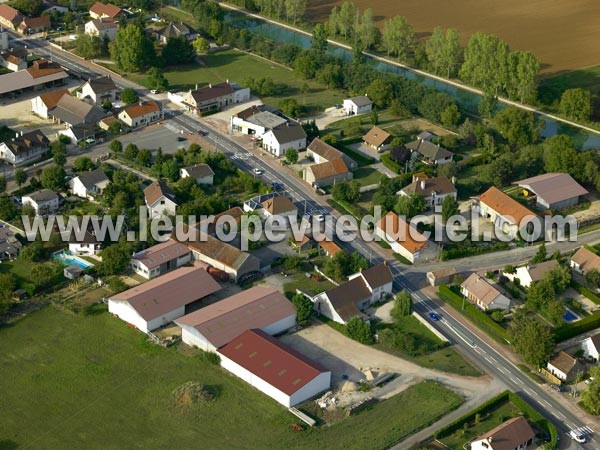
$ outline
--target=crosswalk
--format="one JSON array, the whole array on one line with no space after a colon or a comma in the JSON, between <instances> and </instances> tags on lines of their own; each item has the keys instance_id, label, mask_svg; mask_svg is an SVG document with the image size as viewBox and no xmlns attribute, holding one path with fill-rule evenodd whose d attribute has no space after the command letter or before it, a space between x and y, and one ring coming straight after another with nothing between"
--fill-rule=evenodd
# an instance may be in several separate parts
<instances>
[{"instance_id":1,"label":"crosswalk","mask_svg":"<svg viewBox=\"0 0 600 450\"><path fill-rule=\"evenodd\" d=\"M588 436L594 433L593 429L588 426L584 426L582 427L576 428L572 430L575 434L582 436Z\"/></svg>"}]
</instances>

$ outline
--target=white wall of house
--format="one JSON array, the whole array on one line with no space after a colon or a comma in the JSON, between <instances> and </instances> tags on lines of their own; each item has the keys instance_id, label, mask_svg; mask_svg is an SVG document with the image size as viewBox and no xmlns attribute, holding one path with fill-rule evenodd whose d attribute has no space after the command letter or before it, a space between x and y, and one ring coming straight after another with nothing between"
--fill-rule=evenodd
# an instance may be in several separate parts
<instances>
[{"instance_id":1,"label":"white wall of house","mask_svg":"<svg viewBox=\"0 0 600 450\"><path fill-rule=\"evenodd\" d=\"M111 28L107 28L102 30L98 30L93 21L89 21L84 25L85 34L92 36L99 36L102 40L106 35L111 42L116 38L117 27Z\"/></svg>"},{"instance_id":2,"label":"white wall of house","mask_svg":"<svg viewBox=\"0 0 600 450\"><path fill-rule=\"evenodd\" d=\"M28 196L24 196L22 199L22 204L23 206L27 205L31 205L35 210L37 215L42 211L45 213L52 213L58 210L59 206L59 198L57 197L51 200L38 203L33 200Z\"/></svg>"},{"instance_id":3,"label":"white wall of house","mask_svg":"<svg viewBox=\"0 0 600 450\"><path fill-rule=\"evenodd\" d=\"M295 141L284 143L279 143L276 138L272 131L269 131L263 135L262 144L263 148L271 153L275 156L280 157L285 155L285 151L291 148L298 151L303 150L306 146L306 138L299 139Z\"/></svg>"},{"instance_id":4,"label":"white wall of house","mask_svg":"<svg viewBox=\"0 0 600 450\"><path fill-rule=\"evenodd\" d=\"M197 347L205 351L215 352L216 348L197 330L193 327L186 325L179 324L182 330L182 341L188 345Z\"/></svg>"},{"instance_id":5,"label":"white wall of house","mask_svg":"<svg viewBox=\"0 0 600 450\"><path fill-rule=\"evenodd\" d=\"M379 226L376 226L375 231L376 235L385 240L391 248L395 253L399 254L413 263L419 259L420 255L419 251L412 253L407 249L399 242L390 238Z\"/></svg>"},{"instance_id":6,"label":"white wall of house","mask_svg":"<svg viewBox=\"0 0 600 450\"><path fill-rule=\"evenodd\" d=\"M324 292L313 298L314 305L314 309L326 317L336 322L341 324L345 324L345 322L337 312L331 303L326 293Z\"/></svg>"},{"instance_id":7,"label":"white wall of house","mask_svg":"<svg viewBox=\"0 0 600 450\"><path fill-rule=\"evenodd\" d=\"M92 243L69 243L69 251L74 254L90 256L98 254L100 250L100 245Z\"/></svg>"},{"instance_id":8,"label":"white wall of house","mask_svg":"<svg viewBox=\"0 0 600 450\"><path fill-rule=\"evenodd\" d=\"M492 446L487 439L479 439L481 440L476 440L472 442L471 442L470 446L471 450L494 450L493 444ZM523 450L527 448L526 443L522 443L517 447L513 450Z\"/></svg>"},{"instance_id":9,"label":"white wall of house","mask_svg":"<svg viewBox=\"0 0 600 450\"><path fill-rule=\"evenodd\" d=\"M296 405L305 401L315 396L320 393L329 389L331 385L331 372L323 372L316 377L300 389L291 395L291 400L290 402L292 406Z\"/></svg>"},{"instance_id":10,"label":"white wall of house","mask_svg":"<svg viewBox=\"0 0 600 450\"><path fill-rule=\"evenodd\" d=\"M233 96L233 102L236 103L242 103L250 100L250 97L251 93L249 88L242 88L234 91Z\"/></svg>"},{"instance_id":11,"label":"white wall of house","mask_svg":"<svg viewBox=\"0 0 600 450\"><path fill-rule=\"evenodd\" d=\"M212 185L214 181L214 176L212 175L208 175L208 176L196 178L196 183L202 185ZM186 169L182 168L181 170L180 168L180 176L181 178L185 178L190 177L190 175Z\"/></svg>"},{"instance_id":12,"label":"white wall of house","mask_svg":"<svg viewBox=\"0 0 600 450\"><path fill-rule=\"evenodd\" d=\"M532 283L532 279L527 266L517 267L515 273L510 273L504 272L503 275L504 276L511 281L515 282L515 279L518 279L521 286L525 287L529 287Z\"/></svg>"},{"instance_id":13,"label":"white wall of house","mask_svg":"<svg viewBox=\"0 0 600 450\"><path fill-rule=\"evenodd\" d=\"M153 112L148 114L141 115L136 117L131 118L125 110L118 114L118 119L130 127L135 128L148 125L160 119L160 111Z\"/></svg>"},{"instance_id":14,"label":"white wall of house","mask_svg":"<svg viewBox=\"0 0 600 450\"><path fill-rule=\"evenodd\" d=\"M253 135L257 137L261 137L267 132L267 128L263 127L263 126L248 122L239 117L232 116L230 124L232 131L239 132L245 134Z\"/></svg>"},{"instance_id":15,"label":"white wall of house","mask_svg":"<svg viewBox=\"0 0 600 450\"><path fill-rule=\"evenodd\" d=\"M40 95L39 97L32 98L31 102L32 104L32 112L41 117L47 119L49 118L48 113L48 109L46 105L43 101Z\"/></svg>"},{"instance_id":16,"label":"white wall of house","mask_svg":"<svg viewBox=\"0 0 600 450\"><path fill-rule=\"evenodd\" d=\"M163 326L184 315L185 313L185 305L169 312L163 316L147 321L140 316L128 302L124 301L109 299L109 312L118 316L122 320L133 325L141 331L145 333L152 331Z\"/></svg>"},{"instance_id":17,"label":"white wall of house","mask_svg":"<svg viewBox=\"0 0 600 450\"><path fill-rule=\"evenodd\" d=\"M262 328L262 331L271 335L275 335L283 332L290 329L296 325L296 313L291 315L273 323L266 326Z\"/></svg>"},{"instance_id":18,"label":"white wall of house","mask_svg":"<svg viewBox=\"0 0 600 450\"><path fill-rule=\"evenodd\" d=\"M149 217L152 219L166 215L175 215L177 204L168 198L163 196L151 205L147 205Z\"/></svg>"},{"instance_id":19,"label":"white wall of house","mask_svg":"<svg viewBox=\"0 0 600 450\"><path fill-rule=\"evenodd\" d=\"M131 259L130 264L130 268L137 274L147 279L151 279L161 275L168 272L161 270L161 265L159 265L150 269L142 262L135 259ZM174 270L190 262L192 258L191 253L187 253L187 254L177 258L172 259L171 262L175 261L174 262L174 266L168 270ZM167 263L167 261L163 261L163 264Z\"/></svg>"},{"instance_id":20,"label":"white wall of house","mask_svg":"<svg viewBox=\"0 0 600 450\"><path fill-rule=\"evenodd\" d=\"M582 343L582 349L584 353L584 357L594 359L597 361L600 361L600 354L599 349L596 348L593 343L591 338L586 338Z\"/></svg>"},{"instance_id":21,"label":"white wall of house","mask_svg":"<svg viewBox=\"0 0 600 450\"><path fill-rule=\"evenodd\" d=\"M547 370L552 374L558 378L563 381L567 381L567 374L566 374L561 370L557 368L550 363L548 363L547 366Z\"/></svg>"},{"instance_id":22,"label":"white wall of house","mask_svg":"<svg viewBox=\"0 0 600 450\"><path fill-rule=\"evenodd\" d=\"M328 162L328 160L322 157L322 156L310 149L307 149L307 155L306 153L307 158L312 158L315 164L319 164L321 163Z\"/></svg>"},{"instance_id":23,"label":"white wall of house","mask_svg":"<svg viewBox=\"0 0 600 450\"><path fill-rule=\"evenodd\" d=\"M343 108L347 115L357 115L366 113L371 112L372 108L372 104L367 105L359 107L350 99L345 99L343 102Z\"/></svg>"}]
</instances>

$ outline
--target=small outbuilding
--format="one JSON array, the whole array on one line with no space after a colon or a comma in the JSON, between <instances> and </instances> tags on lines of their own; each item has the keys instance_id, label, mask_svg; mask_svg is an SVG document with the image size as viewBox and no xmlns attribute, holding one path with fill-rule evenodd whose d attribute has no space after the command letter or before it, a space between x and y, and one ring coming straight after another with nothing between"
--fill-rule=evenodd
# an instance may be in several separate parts
<instances>
[{"instance_id":1,"label":"small outbuilding","mask_svg":"<svg viewBox=\"0 0 600 450\"><path fill-rule=\"evenodd\" d=\"M386 131L376 126L374 126L367 134L363 136L363 142L370 148L378 152L382 152L390 147L389 145L393 137Z\"/></svg>"},{"instance_id":2,"label":"small outbuilding","mask_svg":"<svg viewBox=\"0 0 600 450\"><path fill-rule=\"evenodd\" d=\"M568 173L548 173L518 181L516 184L523 189L523 194L527 197L532 197L536 205L544 209L553 209L557 210L567 208L576 205L582 196L587 195L589 192L578 183Z\"/></svg>"}]
</instances>

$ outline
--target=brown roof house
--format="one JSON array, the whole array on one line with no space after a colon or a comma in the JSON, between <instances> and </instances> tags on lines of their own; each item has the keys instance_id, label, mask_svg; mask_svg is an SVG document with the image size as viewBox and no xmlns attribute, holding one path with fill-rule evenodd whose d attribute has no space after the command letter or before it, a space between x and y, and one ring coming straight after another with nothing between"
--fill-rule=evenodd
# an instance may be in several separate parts
<instances>
[{"instance_id":1,"label":"brown roof house","mask_svg":"<svg viewBox=\"0 0 600 450\"><path fill-rule=\"evenodd\" d=\"M221 360L221 366L244 381L288 408L303 402L330 388L331 380L331 372L312 360L259 329L254 329L246 331L224 347L218 350Z\"/></svg>"},{"instance_id":2,"label":"brown roof house","mask_svg":"<svg viewBox=\"0 0 600 450\"><path fill-rule=\"evenodd\" d=\"M180 177L185 178L190 177L196 180L196 183L202 185L212 185L214 177L214 172L208 164L196 164L193 166L186 167L180 169Z\"/></svg>"},{"instance_id":3,"label":"brown roof house","mask_svg":"<svg viewBox=\"0 0 600 450\"><path fill-rule=\"evenodd\" d=\"M363 141L365 145L374 150L378 152L382 152L389 148L389 145L393 137L386 131L376 126L374 126L367 134L363 136Z\"/></svg>"},{"instance_id":4,"label":"brown roof house","mask_svg":"<svg viewBox=\"0 0 600 450\"><path fill-rule=\"evenodd\" d=\"M501 309L508 310L510 307L510 300L484 278L476 273L472 273L461 285L461 292L464 297L484 311L496 309Z\"/></svg>"},{"instance_id":5,"label":"brown roof house","mask_svg":"<svg viewBox=\"0 0 600 450\"><path fill-rule=\"evenodd\" d=\"M207 86L199 89L191 90L183 96L182 104L190 111L200 115L215 112L225 107L244 102L250 99L250 88L241 88L235 84L230 84L229 81L217 84L210 84Z\"/></svg>"},{"instance_id":6,"label":"brown roof house","mask_svg":"<svg viewBox=\"0 0 600 450\"><path fill-rule=\"evenodd\" d=\"M422 234L418 230L396 214L390 211L382 218L375 228L375 235L391 246L392 250L405 258L411 262L432 260L437 257L435 246L429 244L428 239Z\"/></svg>"},{"instance_id":7,"label":"brown roof house","mask_svg":"<svg viewBox=\"0 0 600 450\"><path fill-rule=\"evenodd\" d=\"M103 41L106 38L112 42L116 37L116 33L118 28L118 24L112 19L105 18L103 19L97 19L91 20L85 23L84 27L84 31L87 35L100 37Z\"/></svg>"},{"instance_id":8,"label":"brown roof house","mask_svg":"<svg viewBox=\"0 0 600 450\"><path fill-rule=\"evenodd\" d=\"M144 189L145 204L148 209L148 213L150 218L158 217L166 215L175 215L177 204L175 200L175 195L172 189L167 186L162 180L154 180L149 186Z\"/></svg>"},{"instance_id":9,"label":"brown roof house","mask_svg":"<svg viewBox=\"0 0 600 450\"><path fill-rule=\"evenodd\" d=\"M262 286L255 286L197 310L174 321L182 330L182 341L188 345L197 347L207 351L214 351L229 343L248 329L257 328L271 335L283 333L296 325L296 310L294 306L285 296L275 289Z\"/></svg>"},{"instance_id":10,"label":"brown roof house","mask_svg":"<svg viewBox=\"0 0 600 450\"><path fill-rule=\"evenodd\" d=\"M274 197L267 200L262 203L263 211L265 217L273 216L288 217L296 217L298 213L298 210L296 206L289 197L281 196L277 196L279 197Z\"/></svg>"},{"instance_id":11,"label":"brown roof house","mask_svg":"<svg viewBox=\"0 0 600 450\"><path fill-rule=\"evenodd\" d=\"M289 149L300 151L306 148L306 141L307 135L300 123L290 120L267 131L262 137L261 147L277 157L284 156L286 151Z\"/></svg>"},{"instance_id":12,"label":"brown roof house","mask_svg":"<svg viewBox=\"0 0 600 450\"><path fill-rule=\"evenodd\" d=\"M114 20L118 18L122 15L123 11L117 6L113 4L109 3L103 4L105 3L97 2L91 6L89 11L90 15L93 19L101 19L106 18Z\"/></svg>"},{"instance_id":13,"label":"brown roof house","mask_svg":"<svg viewBox=\"0 0 600 450\"><path fill-rule=\"evenodd\" d=\"M574 180L569 174L563 173L547 173L519 181L515 183L524 190L525 195L534 197L536 205L545 209L552 209L557 210L567 208L576 205L579 201L580 197L588 194L589 192Z\"/></svg>"},{"instance_id":14,"label":"brown roof house","mask_svg":"<svg viewBox=\"0 0 600 450\"><path fill-rule=\"evenodd\" d=\"M575 379L578 373L584 374L584 366L575 358L563 351L561 351L552 357L552 359L547 364L547 370L553 375L562 381L567 382Z\"/></svg>"},{"instance_id":15,"label":"brown roof house","mask_svg":"<svg viewBox=\"0 0 600 450\"><path fill-rule=\"evenodd\" d=\"M28 58L29 52L25 49L12 49L8 50L0 51L0 66L5 67L5 68L14 72L27 69L28 63Z\"/></svg>"},{"instance_id":16,"label":"brown roof house","mask_svg":"<svg viewBox=\"0 0 600 450\"><path fill-rule=\"evenodd\" d=\"M495 224L496 228L508 232L515 232L527 226L530 222L536 218L536 214L508 195L497 188L492 186L478 198L478 205L480 209L480 215L488 219Z\"/></svg>"},{"instance_id":17,"label":"brown roof house","mask_svg":"<svg viewBox=\"0 0 600 450\"><path fill-rule=\"evenodd\" d=\"M516 268L514 273L510 273L504 272L502 275L512 281L518 280L520 285L524 287L530 287L532 283L542 280L547 272L552 270L559 265L558 261L554 259L540 263L523 266Z\"/></svg>"},{"instance_id":18,"label":"brown roof house","mask_svg":"<svg viewBox=\"0 0 600 450\"><path fill-rule=\"evenodd\" d=\"M49 140L40 130L36 130L26 133L18 133L15 137L0 143L0 159L14 166L21 166L39 159L49 151Z\"/></svg>"},{"instance_id":19,"label":"brown roof house","mask_svg":"<svg viewBox=\"0 0 600 450\"><path fill-rule=\"evenodd\" d=\"M331 257L340 252L343 251L341 247L333 241L329 241L325 239L319 241L319 248L322 249L325 255Z\"/></svg>"},{"instance_id":20,"label":"brown roof house","mask_svg":"<svg viewBox=\"0 0 600 450\"><path fill-rule=\"evenodd\" d=\"M313 160L315 164L320 164L326 162L331 162L335 160L342 159L348 168L352 170L356 169L358 167L357 163L348 156L342 152L318 138L314 138L307 148L307 157Z\"/></svg>"},{"instance_id":21,"label":"brown roof house","mask_svg":"<svg viewBox=\"0 0 600 450\"><path fill-rule=\"evenodd\" d=\"M583 245L572 257L571 255L570 264L571 268L582 274L584 274L593 269L600 270L600 257L590 250Z\"/></svg>"},{"instance_id":22,"label":"brown roof house","mask_svg":"<svg viewBox=\"0 0 600 450\"><path fill-rule=\"evenodd\" d=\"M303 179L314 187L323 187L350 180L353 178L353 174L348 168L343 159L336 159L334 160L312 165L304 169L303 174Z\"/></svg>"},{"instance_id":23,"label":"brown roof house","mask_svg":"<svg viewBox=\"0 0 600 450\"><path fill-rule=\"evenodd\" d=\"M50 16L44 15L45 16L33 17L24 17L21 23L18 25L17 30L19 33L28 35L37 33L45 31L49 29L51 24L50 21Z\"/></svg>"},{"instance_id":24,"label":"brown roof house","mask_svg":"<svg viewBox=\"0 0 600 450\"><path fill-rule=\"evenodd\" d=\"M446 177L435 177L431 178L427 177L413 177L413 182L400 190L397 194L404 196L408 196L417 195L424 198L426 206L430 208L441 204L446 197L450 197L457 198L457 190L454 183Z\"/></svg>"},{"instance_id":25,"label":"brown roof house","mask_svg":"<svg viewBox=\"0 0 600 450\"><path fill-rule=\"evenodd\" d=\"M33 65L27 69L0 75L0 95L32 88L36 90L61 84L65 84L63 80L70 77L59 64L43 60L33 61Z\"/></svg>"},{"instance_id":26,"label":"brown roof house","mask_svg":"<svg viewBox=\"0 0 600 450\"><path fill-rule=\"evenodd\" d=\"M110 297L108 301L109 312L117 316L126 322L132 324L143 332L147 333L163 326L180 317L185 315L187 306L221 289L221 287L204 268L197 266L183 267Z\"/></svg>"},{"instance_id":27,"label":"brown roof house","mask_svg":"<svg viewBox=\"0 0 600 450\"><path fill-rule=\"evenodd\" d=\"M151 279L165 274L182 266L191 262L192 258L191 252L187 246L173 239L170 239L166 241L155 245L139 252L134 253L130 261L130 267L134 272L147 279Z\"/></svg>"},{"instance_id":28,"label":"brown roof house","mask_svg":"<svg viewBox=\"0 0 600 450\"><path fill-rule=\"evenodd\" d=\"M317 295L313 299L316 310L321 314L339 323L344 324L355 317L363 317L362 311L366 310L370 305L384 298L392 293L393 275L385 262L364 270L350 276L347 282L325 292Z\"/></svg>"},{"instance_id":29,"label":"brown roof house","mask_svg":"<svg viewBox=\"0 0 600 450\"><path fill-rule=\"evenodd\" d=\"M81 90L78 95L79 98L85 100L89 100L100 107L106 101L115 102L119 97L119 93L120 91L110 76L102 76L97 78L88 80L81 88Z\"/></svg>"},{"instance_id":30,"label":"brown roof house","mask_svg":"<svg viewBox=\"0 0 600 450\"><path fill-rule=\"evenodd\" d=\"M56 107L60 99L65 95L70 95L70 92L66 89L60 89L53 91L49 92L36 97L31 100L32 104L32 112L41 117L46 119L50 118L49 111Z\"/></svg>"},{"instance_id":31,"label":"brown roof house","mask_svg":"<svg viewBox=\"0 0 600 450\"><path fill-rule=\"evenodd\" d=\"M524 450L529 447L534 448L535 434L525 417L521 416L508 420L484 434L474 439L470 444L471 450Z\"/></svg>"},{"instance_id":32,"label":"brown roof house","mask_svg":"<svg viewBox=\"0 0 600 450\"><path fill-rule=\"evenodd\" d=\"M22 14L17 10L4 3L0 5L0 26L15 30L20 23L22 22L23 18Z\"/></svg>"},{"instance_id":33,"label":"brown roof house","mask_svg":"<svg viewBox=\"0 0 600 450\"><path fill-rule=\"evenodd\" d=\"M136 128L149 125L161 119L162 117L162 112L158 103L152 99L148 101L145 101L138 104L125 107L118 115L119 120L131 128Z\"/></svg>"}]
</instances>

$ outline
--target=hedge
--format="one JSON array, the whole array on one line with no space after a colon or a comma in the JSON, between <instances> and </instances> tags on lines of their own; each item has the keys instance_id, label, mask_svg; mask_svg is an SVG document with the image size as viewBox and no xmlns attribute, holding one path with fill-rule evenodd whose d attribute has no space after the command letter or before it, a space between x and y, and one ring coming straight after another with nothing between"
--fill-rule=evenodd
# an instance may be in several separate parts
<instances>
[{"instance_id":1,"label":"hedge","mask_svg":"<svg viewBox=\"0 0 600 450\"><path fill-rule=\"evenodd\" d=\"M571 285L576 291L590 300L596 304L600 305L600 296L599 296L589 289L584 286L573 279L572 278Z\"/></svg>"},{"instance_id":2,"label":"hedge","mask_svg":"<svg viewBox=\"0 0 600 450\"><path fill-rule=\"evenodd\" d=\"M508 250L508 243L501 242L490 245L472 246L466 246L462 245L447 249L442 250L440 258L443 261L477 255L499 251Z\"/></svg>"},{"instance_id":3,"label":"hedge","mask_svg":"<svg viewBox=\"0 0 600 450\"><path fill-rule=\"evenodd\" d=\"M362 166L373 164L376 162L376 159L354 150L349 147L353 142L344 142L343 144L338 146L337 148L348 156ZM362 141L362 139L358 139L358 141Z\"/></svg>"},{"instance_id":4,"label":"hedge","mask_svg":"<svg viewBox=\"0 0 600 450\"><path fill-rule=\"evenodd\" d=\"M346 212L353 216L356 220L360 222L364 216L364 212L360 209L350 203L341 200L337 201L332 199L328 199L327 202L328 204L342 213Z\"/></svg>"},{"instance_id":5,"label":"hedge","mask_svg":"<svg viewBox=\"0 0 600 450\"><path fill-rule=\"evenodd\" d=\"M550 442L545 445L545 449L553 449L557 443L557 432L556 427L516 394L508 390L487 401L465 415L438 430L434 434L434 439L440 439L451 435L457 431L463 429L464 424L474 422L476 415L486 413L498 407L507 402L511 402L523 413L526 418L540 429L544 430L550 436Z\"/></svg>"},{"instance_id":6,"label":"hedge","mask_svg":"<svg viewBox=\"0 0 600 450\"><path fill-rule=\"evenodd\" d=\"M508 332L485 313L469 302L465 300L463 309L463 297L452 291L446 284L441 284L438 291L439 297L470 320L482 330L495 340L503 344L510 342Z\"/></svg>"},{"instance_id":7,"label":"hedge","mask_svg":"<svg viewBox=\"0 0 600 450\"><path fill-rule=\"evenodd\" d=\"M560 342L571 338L595 329L596 328L600 327L600 311L595 313L575 322L565 324L555 329L554 332L555 341Z\"/></svg>"},{"instance_id":8,"label":"hedge","mask_svg":"<svg viewBox=\"0 0 600 450\"><path fill-rule=\"evenodd\" d=\"M381 154L380 159L381 163L387 168L397 174L403 173L404 171L402 167L399 164L392 160L389 152L388 152Z\"/></svg>"}]
</instances>

